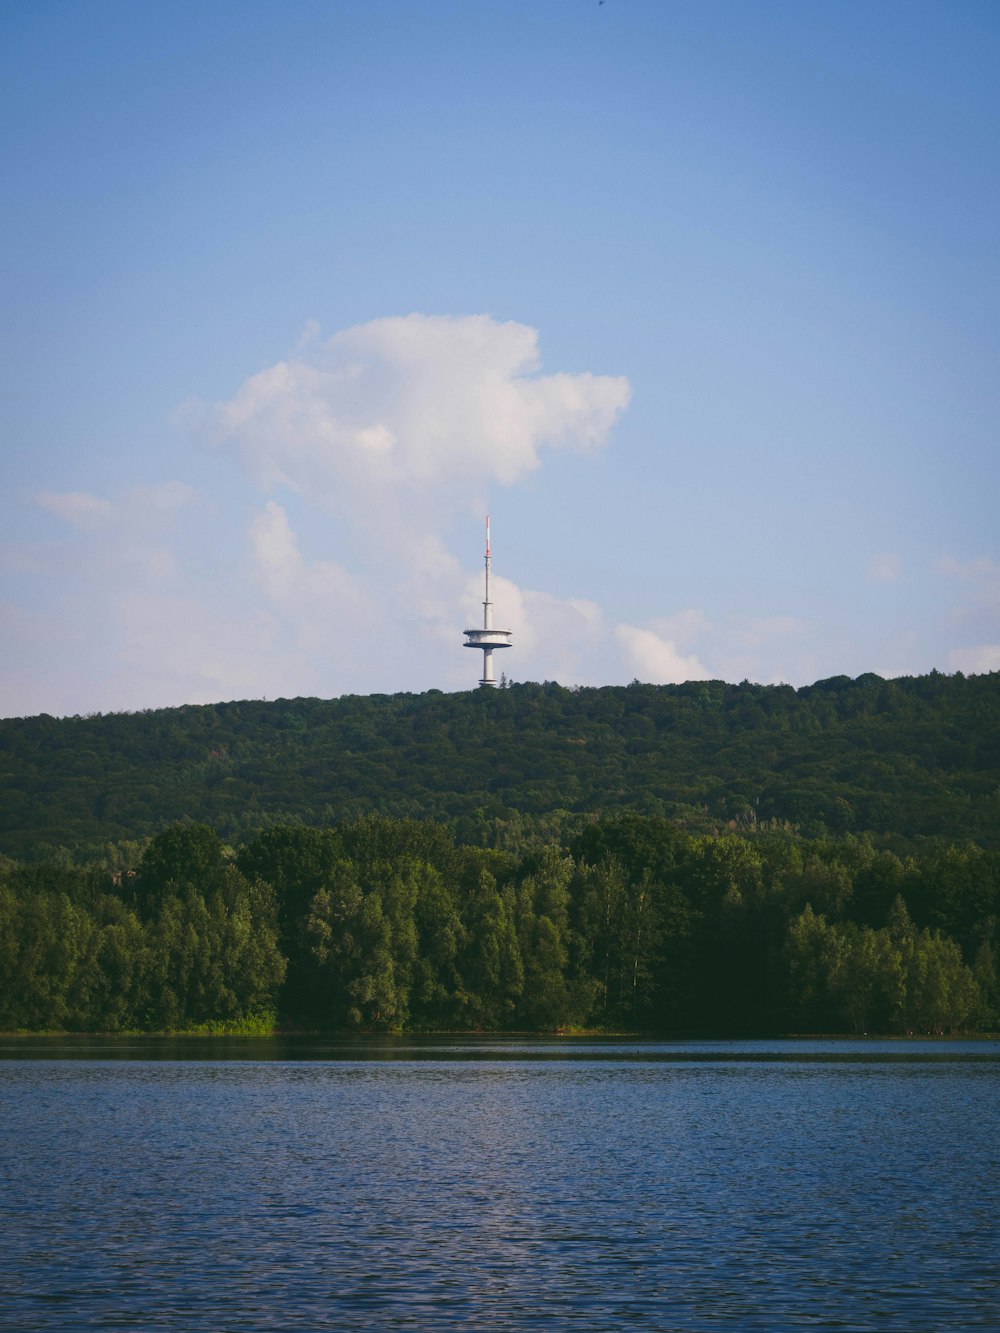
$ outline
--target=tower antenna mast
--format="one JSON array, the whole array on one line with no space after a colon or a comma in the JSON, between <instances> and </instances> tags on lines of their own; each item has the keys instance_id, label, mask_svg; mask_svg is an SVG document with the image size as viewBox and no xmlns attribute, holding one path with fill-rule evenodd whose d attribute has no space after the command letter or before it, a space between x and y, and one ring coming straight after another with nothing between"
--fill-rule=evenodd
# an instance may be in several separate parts
<instances>
[{"instance_id":1,"label":"tower antenna mast","mask_svg":"<svg viewBox=\"0 0 1000 1333\"><path fill-rule=\"evenodd\" d=\"M494 649L507 648L511 646L510 642L512 631L493 629L493 604L491 598L491 566L490 517L486 517L485 588L483 623L483 629L466 629L464 633L466 641L464 646L479 649L483 652L483 673L479 683L480 687L495 687L496 683L493 673L492 657Z\"/></svg>"}]
</instances>

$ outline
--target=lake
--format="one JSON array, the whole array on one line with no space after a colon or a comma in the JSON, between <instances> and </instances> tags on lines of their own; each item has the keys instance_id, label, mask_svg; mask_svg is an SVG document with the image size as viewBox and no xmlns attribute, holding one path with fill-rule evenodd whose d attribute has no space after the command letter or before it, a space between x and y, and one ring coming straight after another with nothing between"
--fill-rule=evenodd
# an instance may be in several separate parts
<instances>
[{"instance_id":1,"label":"lake","mask_svg":"<svg viewBox=\"0 0 1000 1333\"><path fill-rule=\"evenodd\" d=\"M535 1327L605 1330L939 1330L1000 1328L1000 1042L896 1041L647 1042L405 1038L332 1042L284 1039L0 1038L0 1326L21 1330L130 1330L523 1329Z\"/></svg>"}]
</instances>

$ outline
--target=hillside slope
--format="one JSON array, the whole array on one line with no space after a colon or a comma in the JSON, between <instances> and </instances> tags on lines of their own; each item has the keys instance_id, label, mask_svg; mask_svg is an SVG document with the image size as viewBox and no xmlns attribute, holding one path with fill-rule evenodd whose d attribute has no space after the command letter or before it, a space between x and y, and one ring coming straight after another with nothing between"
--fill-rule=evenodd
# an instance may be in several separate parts
<instances>
[{"instance_id":1,"label":"hillside slope","mask_svg":"<svg viewBox=\"0 0 1000 1333\"><path fill-rule=\"evenodd\" d=\"M456 820L460 838L484 842L498 819L629 809L678 820L691 829L787 822L808 835L869 831L902 840L938 837L1000 847L1000 673L970 678L934 674L917 678L838 677L801 688L715 682L568 690L554 683L516 685L497 691L240 702L62 719L46 716L0 721L0 852L21 858L47 857L57 846L88 854L107 841L145 837L182 818L204 821L232 840L278 819L320 824L368 812Z\"/></svg>"}]
</instances>

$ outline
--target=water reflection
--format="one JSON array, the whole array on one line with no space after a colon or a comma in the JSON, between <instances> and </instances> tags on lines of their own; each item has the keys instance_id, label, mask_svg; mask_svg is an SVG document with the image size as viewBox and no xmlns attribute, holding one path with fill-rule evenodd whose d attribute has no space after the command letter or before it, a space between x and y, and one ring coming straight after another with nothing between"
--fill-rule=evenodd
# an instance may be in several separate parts
<instances>
[{"instance_id":1,"label":"water reflection","mask_svg":"<svg viewBox=\"0 0 1000 1333\"><path fill-rule=\"evenodd\" d=\"M0 1036L0 1060L243 1061L499 1061L730 1062L907 1062L1000 1061L1000 1041L993 1039L775 1039L752 1041L689 1041L621 1040L593 1037L499 1037L492 1035L408 1035L233 1037L62 1034L55 1036Z\"/></svg>"}]
</instances>

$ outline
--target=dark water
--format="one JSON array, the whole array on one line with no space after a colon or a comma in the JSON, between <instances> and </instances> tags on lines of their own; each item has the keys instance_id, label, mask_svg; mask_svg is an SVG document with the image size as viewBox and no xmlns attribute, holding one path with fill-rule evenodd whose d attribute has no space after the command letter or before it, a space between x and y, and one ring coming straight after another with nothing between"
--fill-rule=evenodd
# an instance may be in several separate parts
<instances>
[{"instance_id":1,"label":"dark water","mask_svg":"<svg viewBox=\"0 0 1000 1333\"><path fill-rule=\"evenodd\" d=\"M80 1041L0 1041L0 1326L20 1330L123 1329L224 1330L631 1328L674 1330L1000 1330L1000 1043L779 1043L655 1044L397 1041L350 1043Z\"/></svg>"}]
</instances>

